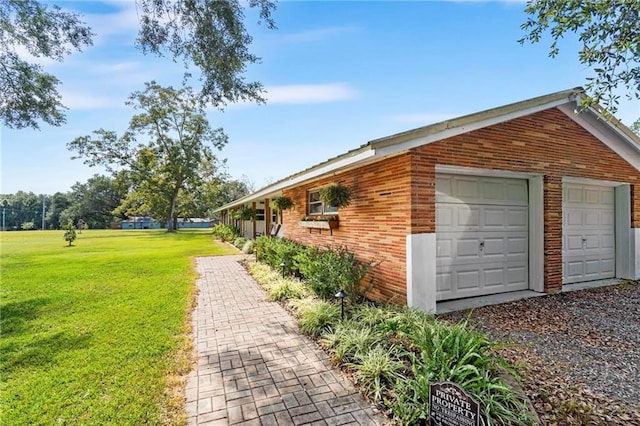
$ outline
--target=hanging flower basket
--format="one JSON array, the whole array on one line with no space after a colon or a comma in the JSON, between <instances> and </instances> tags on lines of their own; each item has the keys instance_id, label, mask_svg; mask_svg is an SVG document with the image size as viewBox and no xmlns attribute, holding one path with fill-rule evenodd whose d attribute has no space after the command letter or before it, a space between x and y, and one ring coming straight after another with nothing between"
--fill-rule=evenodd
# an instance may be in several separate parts
<instances>
[{"instance_id":1,"label":"hanging flower basket","mask_svg":"<svg viewBox=\"0 0 640 426\"><path fill-rule=\"evenodd\" d=\"M331 206L338 208L342 208L346 207L350 204L353 197L352 191L350 187L344 185L337 183L339 184L334 184L321 189L320 192L320 198L322 202L326 205Z\"/></svg>"},{"instance_id":2,"label":"hanging flower basket","mask_svg":"<svg viewBox=\"0 0 640 426\"><path fill-rule=\"evenodd\" d=\"M232 213L232 217L235 219L241 220L245 221L252 220L256 217L256 213L254 209L247 207L236 210Z\"/></svg>"},{"instance_id":3,"label":"hanging flower basket","mask_svg":"<svg viewBox=\"0 0 640 426\"><path fill-rule=\"evenodd\" d=\"M272 200L271 205L273 209L281 211L287 210L293 207L294 206L294 202L293 201L290 197L282 196L283 197L278 197Z\"/></svg>"}]
</instances>

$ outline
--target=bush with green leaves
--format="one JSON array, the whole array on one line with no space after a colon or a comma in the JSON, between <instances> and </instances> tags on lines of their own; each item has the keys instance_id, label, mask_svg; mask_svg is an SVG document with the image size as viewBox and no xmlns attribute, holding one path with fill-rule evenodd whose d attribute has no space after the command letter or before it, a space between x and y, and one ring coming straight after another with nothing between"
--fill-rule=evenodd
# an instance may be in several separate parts
<instances>
[{"instance_id":1,"label":"bush with green leaves","mask_svg":"<svg viewBox=\"0 0 640 426\"><path fill-rule=\"evenodd\" d=\"M258 255L258 259L277 270L281 270L281 265L284 261L285 267L285 275L299 275L299 269L297 263L293 261L297 254L304 250L304 246L290 240L270 237L266 236L261 236L256 239L256 244Z\"/></svg>"},{"instance_id":2,"label":"bush with green leaves","mask_svg":"<svg viewBox=\"0 0 640 426\"><path fill-rule=\"evenodd\" d=\"M35 230L36 228L36 227L33 221L28 221L30 222L26 222L22 223L21 228L23 230Z\"/></svg>"},{"instance_id":3,"label":"bush with green leaves","mask_svg":"<svg viewBox=\"0 0 640 426\"><path fill-rule=\"evenodd\" d=\"M230 242L239 236L240 232L238 228L234 226L220 223L216 225L212 228L212 232L215 238L216 238L223 242Z\"/></svg>"},{"instance_id":4,"label":"bush with green leaves","mask_svg":"<svg viewBox=\"0 0 640 426\"><path fill-rule=\"evenodd\" d=\"M310 247L303 250L294 258L300 272L305 278L308 284L315 294L324 299L333 299L336 293L342 289L346 291L352 301L361 301L367 290L362 288L362 281L372 267L374 262L362 262L357 259L354 253L348 251L346 247L340 246L336 248L327 247L321 250L314 247Z\"/></svg>"}]
</instances>

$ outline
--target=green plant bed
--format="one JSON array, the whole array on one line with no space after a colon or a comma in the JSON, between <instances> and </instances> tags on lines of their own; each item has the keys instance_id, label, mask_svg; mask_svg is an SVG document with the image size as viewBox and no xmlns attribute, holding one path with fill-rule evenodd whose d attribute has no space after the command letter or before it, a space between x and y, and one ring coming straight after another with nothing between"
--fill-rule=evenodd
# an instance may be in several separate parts
<instances>
[{"instance_id":1,"label":"green plant bed","mask_svg":"<svg viewBox=\"0 0 640 426\"><path fill-rule=\"evenodd\" d=\"M193 263L194 256L229 254L233 250L211 240L210 230L182 230L172 234L162 230L88 230L79 235L71 248L64 242L62 231L5 232L1 240L2 296L0 302L2 338L0 342L0 425L19 425L93 424L98 425L184 424L183 395L171 395L174 389L181 389L175 380L191 368L189 326L196 279Z\"/></svg>"},{"instance_id":2,"label":"green plant bed","mask_svg":"<svg viewBox=\"0 0 640 426\"><path fill-rule=\"evenodd\" d=\"M412 309L368 304L347 305L345 321L341 321L340 306L333 300L323 300L307 297L297 298L284 303L298 319L301 330L314 337L329 353L333 361L352 375L364 394L392 416L396 423L405 425L428 424L429 383L448 381L455 382L480 401L485 425L533 425L526 400L512 389L504 378L505 373L514 374L514 369L495 354L496 345L483 334L470 328L466 321L455 324L440 321L429 315ZM270 278L263 273L257 280L269 287L269 282L279 275L273 270Z\"/></svg>"}]
</instances>

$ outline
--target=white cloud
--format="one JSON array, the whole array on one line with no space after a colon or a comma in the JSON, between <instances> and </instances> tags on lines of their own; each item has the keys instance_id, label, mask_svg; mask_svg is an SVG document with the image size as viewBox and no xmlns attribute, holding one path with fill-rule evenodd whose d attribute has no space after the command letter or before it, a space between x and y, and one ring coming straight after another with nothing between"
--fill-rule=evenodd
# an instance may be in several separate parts
<instances>
[{"instance_id":1,"label":"white cloud","mask_svg":"<svg viewBox=\"0 0 640 426\"><path fill-rule=\"evenodd\" d=\"M460 116L462 114L442 113L413 113L411 114L403 114L395 115L391 116L391 120L396 122L405 123L409 123L426 125L443 121Z\"/></svg>"},{"instance_id":2,"label":"white cloud","mask_svg":"<svg viewBox=\"0 0 640 426\"><path fill-rule=\"evenodd\" d=\"M267 104L310 104L325 103L349 100L356 96L356 91L349 85L345 83L331 83L327 84L286 85L265 87Z\"/></svg>"},{"instance_id":3,"label":"white cloud","mask_svg":"<svg viewBox=\"0 0 640 426\"><path fill-rule=\"evenodd\" d=\"M98 37L128 33L135 34L139 28L139 18L136 5L136 2L119 1L110 3L120 8L117 12L108 14L87 14L82 16L91 27Z\"/></svg>"},{"instance_id":4,"label":"white cloud","mask_svg":"<svg viewBox=\"0 0 640 426\"><path fill-rule=\"evenodd\" d=\"M62 103L67 107L71 109L82 110L87 110L111 108L125 108L124 102L127 99L115 96L112 97L96 95L92 93L82 93L71 91L62 91Z\"/></svg>"},{"instance_id":5,"label":"white cloud","mask_svg":"<svg viewBox=\"0 0 640 426\"><path fill-rule=\"evenodd\" d=\"M361 31L361 27L351 26L345 26L343 27L331 27L314 29L293 33L284 33L278 34L275 36L279 38L283 41L292 42L315 42L320 41Z\"/></svg>"}]
</instances>

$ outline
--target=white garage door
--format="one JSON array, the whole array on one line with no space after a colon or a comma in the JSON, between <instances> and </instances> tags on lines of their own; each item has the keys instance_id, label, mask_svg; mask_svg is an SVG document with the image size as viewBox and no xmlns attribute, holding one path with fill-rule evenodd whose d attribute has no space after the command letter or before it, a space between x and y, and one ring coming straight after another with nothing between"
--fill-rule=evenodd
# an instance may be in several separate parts
<instances>
[{"instance_id":1,"label":"white garage door","mask_svg":"<svg viewBox=\"0 0 640 426\"><path fill-rule=\"evenodd\" d=\"M563 190L563 282L566 284L585 281L604 279L615 277L615 255L614 188L589 185L565 183Z\"/></svg>"},{"instance_id":2,"label":"white garage door","mask_svg":"<svg viewBox=\"0 0 640 426\"><path fill-rule=\"evenodd\" d=\"M528 189L527 180L453 175L437 175L436 182L437 301L527 289L528 285Z\"/></svg>"}]
</instances>

